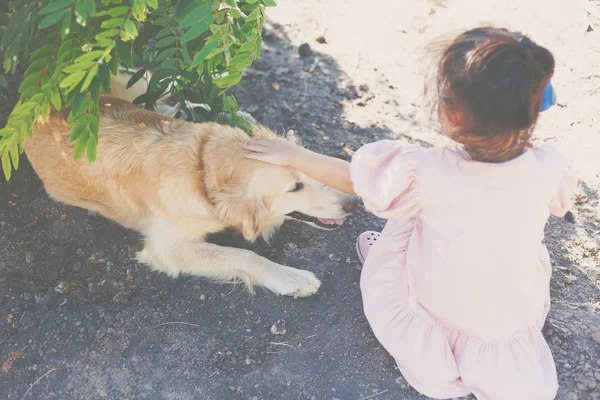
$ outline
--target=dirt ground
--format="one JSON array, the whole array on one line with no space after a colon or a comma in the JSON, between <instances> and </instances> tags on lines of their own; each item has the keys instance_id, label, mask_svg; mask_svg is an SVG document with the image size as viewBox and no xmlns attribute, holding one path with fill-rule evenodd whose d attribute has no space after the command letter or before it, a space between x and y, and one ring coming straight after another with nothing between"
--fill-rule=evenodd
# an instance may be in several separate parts
<instances>
[{"instance_id":1,"label":"dirt ground","mask_svg":"<svg viewBox=\"0 0 600 400\"><path fill-rule=\"evenodd\" d=\"M9 183L0 180L0 399L351 399L408 400L425 398L408 386L391 359L374 338L362 313L359 287L360 266L354 252L354 238L365 229L380 229L385 223L361 210L336 232L321 232L290 222L279 232L272 247L260 243L252 246L257 252L281 263L313 270L324 282L318 295L305 299L282 298L262 290L252 297L242 287L214 283L186 276L173 280L131 260L131 255L140 244L139 236L89 212L52 202L23 156L22 166ZM600 399L600 162L597 157L600 141L600 1L549 0L545 1L417 0L411 2L343 0L280 0L279 6L269 10L263 52L237 91L241 104L261 122L280 131L293 127L309 148L347 159L364 143L385 138L402 138L429 146L444 143L423 104L423 49L432 39L485 22L523 31L553 51L558 62L554 81L560 104L543 114L536 135L536 141L557 143L582 178L581 194L567 218L550 218L545 236L554 267L551 289L553 304L544 332L555 357L560 381L559 400ZM0 127L15 101L16 81L0 93ZM231 234L213 239L218 242L247 246ZM302 58L298 52L301 43L308 43L312 50Z\"/></svg>"}]
</instances>

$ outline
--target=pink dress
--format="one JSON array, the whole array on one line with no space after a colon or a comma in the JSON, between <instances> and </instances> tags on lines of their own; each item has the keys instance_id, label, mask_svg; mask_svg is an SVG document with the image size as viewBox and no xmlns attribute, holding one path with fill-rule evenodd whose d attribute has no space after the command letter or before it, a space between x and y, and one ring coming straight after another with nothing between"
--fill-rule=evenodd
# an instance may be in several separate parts
<instances>
[{"instance_id":1,"label":"pink dress","mask_svg":"<svg viewBox=\"0 0 600 400\"><path fill-rule=\"evenodd\" d=\"M577 182L554 147L547 145L528 150L516 159L500 164L483 163L469 160L466 154L446 148L425 148L396 141L381 141L363 146L354 154L350 170L356 193L363 198L365 206L376 215L389 220L377 244L370 249L361 277L361 287L365 314L377 339L394 358L407 381L422 394L439 399L458 397L473 393L479 400L549 400L554 398L558 387L556 371L551 352L541 332L550 305L549 290L551 267L548 251L542 243L545 225L550 213L562 217L570 206Z\"/></svg>"}]
</instances>

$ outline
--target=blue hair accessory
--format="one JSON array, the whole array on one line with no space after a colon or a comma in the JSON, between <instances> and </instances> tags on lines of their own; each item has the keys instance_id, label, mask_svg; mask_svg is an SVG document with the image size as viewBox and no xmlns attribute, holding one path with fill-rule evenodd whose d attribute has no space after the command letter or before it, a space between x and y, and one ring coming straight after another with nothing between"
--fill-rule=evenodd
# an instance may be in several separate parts
<instances>
[{"instance_id":1,"label":"blue hair accessory","mask_svg":"<svg viewBox=\"0 0 600 400\"><path fill-rule=\"evenodd\" d=\"M541 107L540 112L544 112L552 106L556 104L556 93L551 83L549 81L548 83L544 90L541 102Z\"/></svg>"}]
</instances>

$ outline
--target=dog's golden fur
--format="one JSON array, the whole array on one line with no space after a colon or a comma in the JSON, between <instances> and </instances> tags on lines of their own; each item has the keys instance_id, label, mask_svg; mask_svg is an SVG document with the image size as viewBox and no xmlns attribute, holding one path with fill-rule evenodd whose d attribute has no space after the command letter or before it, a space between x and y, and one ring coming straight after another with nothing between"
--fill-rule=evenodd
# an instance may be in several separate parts
<instances>
[{"instance_id":1,"label":"dog's golden fur","mask_svg":"<svg viewBox=\"0 0 600 400\"><path fill-rule=\"evenodd\" d=\"M339 218L346 215L344 204L355 203L356 199L319 184L291 168L279 167L245 158L242 145L248 139L244 131L213 123L193 124L141 109L130 103L134 95L125 90L125 77L113 79L113 93L123 98L101 97L98 157L93 164L83 158L73 161L74 144L69 142L70 127L66 122L68 110L52 115L48 121L40 124L33 140L27 140L24 151L50 196L59 201L96 212L144 235L145 247L138 255L138 260L173 276L184 273L224 280L242 280L252 289L253 285L263 286L281 295L308 296L316 292L321 284L313 273L276 264L247 250L219 246L205 242L206 236L232 226L251 242L261 235L267 238L284 222L285 215L294 211L321 218ZM254 134L258 137L277 138L274 132L260 126ZM299 182L303 185L302 190L294 191Z\"/></svg>"}]
</instances>

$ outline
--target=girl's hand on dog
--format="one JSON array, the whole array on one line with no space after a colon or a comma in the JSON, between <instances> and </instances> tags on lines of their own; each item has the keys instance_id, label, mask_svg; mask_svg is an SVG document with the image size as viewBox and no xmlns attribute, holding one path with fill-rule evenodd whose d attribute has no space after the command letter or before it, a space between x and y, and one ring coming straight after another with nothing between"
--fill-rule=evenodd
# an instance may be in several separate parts
<instances>
[{"instance_id":1,"label":"girl's hand on dog","mask_svg":"<svg viewBox=\"0 0 600 400\"><path fill-rule=\"evenodd\" d=\"M287 133L287 141L276 139L255 139L245 143L244 148L246 151L246 158L254 159L273 164L283 166L292 166L294 158L299 156L302 148L296 145L296 139L292 130Z\"/></svg>"},{"instance_id":2,"label":"girl's hand on dog","mask_svg":"<svg viewBox=\"0 0 600 400\"><path fill-rule=\"evenodd\" d=\"M296 140L292 130L287 133L287 140L275 139L256 139L245 143L244 148L246 151L246 158L254 159L281 166L288 166L293 168L313 179L323 184L348 194L354 194L353 185L349 170L350 164L346 161L316 153L296 145Z\"/></svg>"}]
</instances>

